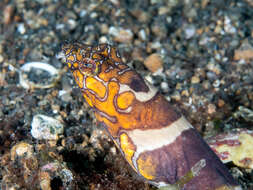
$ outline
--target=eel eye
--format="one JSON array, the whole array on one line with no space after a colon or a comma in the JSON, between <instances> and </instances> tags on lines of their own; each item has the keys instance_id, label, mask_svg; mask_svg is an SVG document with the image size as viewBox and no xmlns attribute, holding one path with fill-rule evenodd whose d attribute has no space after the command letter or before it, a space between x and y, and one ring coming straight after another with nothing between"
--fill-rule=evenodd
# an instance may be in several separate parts
<instances>
[{"instance_id":1,"label":"eel eye","mask_svg":"<svg viewBox=\"0 0 253 190\"><path fill-rule=\"evenodd\" d=\"M79 65L79 69L82 74L86 76L92 76L97 75L98 71L98 63L97 63L92 59L88 58L84 58L80 64Z\"/></svg>"},{"instance_id":2,"label":"eel eye","mask_svg":"<svg viewBox=\"0 0 253 190\"><path fill-rule=\"evenodd\" d=\"M94 66L92 64L88 63L84 63L84 66L88 68L92 68Z\"/></svg>"}]
</instances>

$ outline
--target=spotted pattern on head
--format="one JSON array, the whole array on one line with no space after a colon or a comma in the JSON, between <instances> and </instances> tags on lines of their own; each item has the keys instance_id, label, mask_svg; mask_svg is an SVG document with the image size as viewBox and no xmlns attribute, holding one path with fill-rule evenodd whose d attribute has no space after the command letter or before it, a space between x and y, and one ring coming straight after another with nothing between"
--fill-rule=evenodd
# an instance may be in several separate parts
<instances>
[{"instance_id":1,"label":"spotted pattern on head","mask_svg":"<svg viewBox=\"0 0 253 190\"><path fill-rule=\"evenodd\" d=\"M121 58L115 48L107 44L101 44L95 47L86 45L80 43L64 44L63 47L63 52L68 66L72 72L76 82L80 88L81 88L85 98L90 106L96 108L97 112L96 114L99 121L105 123L113 137L117 138L120 129L151 128L160 128L159 124L154 123L152 118L147 120L147 118L152 112L152 101L149 100L156 98L157 90L145 81L132 69L122 62ZM161 118L161 122L167 124L169 119L157 115L156 113L153 117ZM177 118L176 114L173 112L169 118ZM168 103L165 102L164 109L168 108ZM138 114L142 110L142 114ZM163 99L159 96L161 100Z\"/></svg>"}]
</instances>

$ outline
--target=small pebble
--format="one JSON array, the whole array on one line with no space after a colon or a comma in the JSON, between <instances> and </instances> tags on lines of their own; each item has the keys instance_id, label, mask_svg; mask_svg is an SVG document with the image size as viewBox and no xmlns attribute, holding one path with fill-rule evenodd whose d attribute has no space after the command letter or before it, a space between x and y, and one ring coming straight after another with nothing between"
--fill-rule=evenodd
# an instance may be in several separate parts
<instances>
[{"instance_id":1,"label":"small pebble","mask_svg":"<svg viewBox=\"0 0 253 190\"><path fill-rule=\"evenodd\" d=\"M129 29L117 28L112 26L112 27L109 28L109 34L113 36L115 41L123 43L131 43L133 38L133 34L131 30Z\"/></svg>"},{"instance_id":2,"label":"small pebble","mask_svg":"<svg viewBox=\"0 0 253 190\"><path fill-rule=\"evenodd\" d=\"M225 104L224 100L220 99L218 101L218 107L223 107Z\"/></svg>"},{"instance_id":3,"label":"small pebble","mask_svg":"<svg viewBox=\"0 0 253 190\"><path fill-rule=\"evenodd\" d=\"M163 91L164 92L168 92L169 91L169 87L167 82L162 82L161 84L161 88Z\"/></svg>"},{"instance_id":4,"label":"small pebble","mask_svg":"<svg viewBox=\"0 0 253 190\"><path fill-rule=\"evenodd\" d=\"M189 91L187 90L183 90L181 93L182 96L186 96L187 98L189 95Z\"/></svg>"},{"instance_id":5,"label":"small pebble","mask_svg":"<svg viewBox=\"0 0 253 190\"><path fill-rule=\"evenodd\" d=\"M253 1L251 0L245 0L249 5L253 7Z\"/></svg>"},{"instance_id":6,"label":"small pebble","mask_svg":"<svg viewBox=\"0 0 253 190\"><path fill-rule=\"evenodd\" d=\"M45 164L41 168L41 172L39 173L39 177L40 185L41 189L46 190L51 190L51 184L49 188L49 185L53 178L58 178L61 180L62 184L62 189L73 189L73 185L72 180L73 182L74 177L71 171L63 164L57 161L56 161Z\"/></svg>"},{"instance_id":7,"label":"small pebble","mask_svg":"<svg viewBox=\"0 0 253 190\"><path fill-rule=\"evenodd\" d=\"M4 60L4 57L0 54L0 62L1 64Z\"/></svg>"},{"instance_id":8,"label":"small pebble","mask_svg":"<svg viewBox=\"0 0 253 190\"><path fill-rule=\"evenodd\" d=\"M8 84L7 83L5 79L5 74L2 73L0 73L0 87L2 87ZM0 112L0 113L2 113ZM2 115L0 114L0 115ZM1 117L1 116L0 117Z\"/></svg>"},{"instance_id":9,"label":"small pebble","mask_svg":"<svg viewBox=\"0 0 253 190\"><path fill-rule=\"evenodd\" d=\"M177 91L175 91L170 97L175 100L178 101L182 100L181 99L181 96L179 92Z\"/></svg>"},{"instance_id":10,"label":"small pebble","mask_svg":"<svg viewBox=\"0 0 253 190\"><path fill-rule=\"evenodd\" d=\"M108 43L108 40L106 36L101 36L99 39L99 43Z\"/></svg>"},{"instance_id":11,"label":"small pebble","mask_svg":"<svg viewBox=\"0 0 253 190\"><path fill-rule=\"evenodd\" d=\"M4 8L3 13L3 20L4 24L10 24L11 23L14 11L14 7L12 5L8 5Z\"/></svg>"},{"instance_id":12,"label":"small pebble","mask_svg":"<svg viewBox=\"0 0 253 190\"><path fill-rule=\"evenodd\" d=\"M154 53L155 54L152 54L145 59L144 64L148 69L150 71L153 73L155 73L157 71L162 69L163 67L163 62L160 56L159 55Z\"/></svg>"},{"instance_id":13,"label":"small pebble","mask_svg":"<svg viewBox=\"0 0 253 190\"><path fill-rule=\"evenodd\" d=\"M43 115L38 114L33 117L31 133L33 137L37 139L56 140L58 139L58 135L62 134L64 129L64 127L62 124L62 123L55 119L54 118Z\"/></svg>"},{"instance_id":14,"label":"small pebble","mask_svg":"<svg viewBox=\"0 0 253 190\"><path fill-rule=\"evenodd\" d=\"M218 88L219 87L221 83L220 80L216 80L213 82L213 86L216 88Z\"/></svg>"},{"instance_id":15,"label":"small pebble","mask_svg":"<svg viewBox=\"0 0 253 190\"><path fill-rule=\"evenodd\" d=\"M253 49L249 49L247 50L236 50L234 54L234 60L238 60L242 59L246 60L253 59Z\"/></svg>"},{"instance_id":16,"label":"small pebble","mask_svg":"<svg viewBox=\"0 0 253 190\"><path fill-rule=\"evenodd\" d=\"M185 28L185 35L186 39L190 39L191 38L195 35L196 31L195 27L192 25L191 25Z\"/></svg>"},{"instance_id":17,"label":"small pebble","mask_svg":"<svg viewBox=\"0 0 253 190\"><path fill-rule=\"evenodd\" d=\"M25 29L24 23L21 23L20 25L19 23L17 29L20 34L25 34L26 30L26 27Z\"/></svg>"},{"instance_id":18,"label":"small pebble","mask_svg":"<svg viewBox=\"0 0 253 190\"><path fill-rule=\"evenodd\" d=\"M230 33L228 34L233 34L237 32L236 28L231 24L231 21L229 17L225 16L224 24L224 28L225 32Z\"/></svg>"},{"instance_id":19,"label":"small pebble","mask_svg":"<svg viewBox=\"0 0 253 190\"><path fill-rule=\"evenodd\" d=\"M51 182L50 176L48 172L43 172L43 171L39 173L40 188L43 190L51 190L51 185L50 180Z\"/></svg>"},{"instance_id":20,"label":"small pebble","mask_svg":"<svg viewBox=\"0 0 253 190\"><path fill-rule=\"evenodd\" d=\"M106 24L101 24L100 29L102 34L107 34L109 30L108 25Z\"/></svg>"},{"instance_id":21,"label":"small pebble","mask_svg":"<svg viewBox=\"0 0 253 190\"><path fill-rule=\"evenodd\" d=\"M194 84L196 84L200 82L200 78L196 76L193 76L191 79L191 83Z\"/></svg>"},{"instance_id":22,"label":"small pebble","mask_svg":"<svg viewBox=\"0 0 253 190\"><path fill-rule=\"evenodd\" d=\"M27 157L31 156L33 153L33 149L32 145L29 144L25 142L21 142L17 144L12 147L11 152L11 159L13 162L16 157L20 157L25 155Z\"/></svg>"},{"instance_id":23,"label":"small pebble","mask_svg":"<svg viewBox=\"0 0 253 190\"><path fill-rule=\"evenodd\" d=\"M160 7L158 11L158 14L161 15L167 14L170 10L166 7Z\"/></svg>"},{"instance_id":24,"label":"small pebble","mask_svg":"<svg viewBox=\"0 0 253 190\"><path fill-rule=\"evenodd\" d=\"M208 107L208 111L207 109L208 114L212 114L216 112L216 106L213 104L209 104Z\"/></svg>"},{"instance_id":25,"label":"small pebble","mask_svg":"<svg viewBox=\"0 0 253 190\"><path fill-rule=\"evenodd\" d=\"M210 63L207 65L208 70L213 72L218 75L221 73L221 69L219 65L218 64Z\"/></svg>"},{"instance_id":26,"label":"small pebble","mask_svg":"<svg viewBox=\"0 0 253 190\"><path fill-rule=\"evenodd\" d=\"M138 34L139 38L144 41L148 40L147 39L147 36L145 30L143 29L139 31Z\"/></svg>"}]
</instances>

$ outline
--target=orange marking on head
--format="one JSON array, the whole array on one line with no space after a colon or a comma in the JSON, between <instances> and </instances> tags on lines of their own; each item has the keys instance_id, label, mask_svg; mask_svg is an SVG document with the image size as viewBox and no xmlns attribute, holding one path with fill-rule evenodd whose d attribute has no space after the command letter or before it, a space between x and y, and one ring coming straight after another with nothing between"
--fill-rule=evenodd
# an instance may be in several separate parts
<instances>
[{"instance_id":1,"label":"orange marking on head","mask_svg":"<svg viewBox=\"0 0 253 190\"><path fill-rule=\"evenodd\" d=\"M152 155L150 155L143 157L139 157L137 161L138 169L140 174L145 178L151 180L155 179L156 173L156 164L157 164L159 163L155 163L153 159L152 160Z\"/></svg>"},{"instance_id":2,"label":"orange marking on head","mask_svg":"<svg viewBox=\"0 0 253 190\"><path fill-rule=\"evenodd\" d=\"M69 61L67 64L70 69L72 65Z\"/></svg>"},{"instance_id":3,"label":"orange marking on head","mask_svg":"<svg viewBox=\"0 0 253 190\"><path fill-rule=\"evenodd\" d=\"M129 163L134 168L132 161L132 158L136 150L136 148L132 142L131 141L131 140L126 133L124 133L120 135L120 145L121 149L124 153L126 159Z\"/></svg>"},{"instance_id":4,"label":"orange marking on head","mask_svg":"<svg viewBox=\"0 0 253 190\"><path fill-rule=\"evenodd\" d=\"M83 60L82 59L82 54L80 52L80 48L79 48L76 54L76 59L79 61Z\"/></svg>"},{"instance_id":5,"label":"orange marking on head","mask_svg":"<svg viewBox=\"0 0 253 190\"><path fill-rule=\"evenodd\" d=\"M125 93L121 93L118 97L117 100L117 104L120 109L127 109L132 103L135 98L134 94L131 92L123 92Z\"/></svg>"},{"instance_id":6,"label":"orange marking on head","mask_svg":"<svg viewBox=\"0 0 253 190\"><path fill-rule=\"evenodd\" d=\"M103 98L105 96L106 92L106 87L101 82L97 80L92 77L87 77L86 80L86 87L96 93L99 97Z\"/></svg>"},{"instance_id":7,"label":"orange marking on head","mask_svg":"<svg viewBox=\"0 0 253 190\"><path fill-rule=\"evenodd\" d=\"M116 62L122 62L121 57L120 59L117 55L117 50L115 48L111 48L111 50L110 55L112 59Z\"/></svg>"},{"instance_id":8,"label":"orange marking on head","mask_svg":"<svg viewBox=\"0 0 253 190\"><path fill-rule=\"evenodd\" d=\"M105 48L103 52L100 52L103 56L108 57L108 48Z\"/></svg>"},{"instance_id":9,"label":"orange marking on head","mask_svg":"<svg viewBox=\"0 0 253 190\"><path fill-rule=\"evenodd\" d=\"M71 48L70 48L66 50L65 55L67 55L71 52Z\"/></svg>"},{"instance_id":10,"label":"orange marking on head","mask_svg":"<svg viewBox=\"0 0 253 190\"><path fill-rule=\"evenodd\" d=\"M79 64L76 62L73 63L74 68L78 68Z\"/></svg>"},{"instance_id":11,"label":"orange marking on head","mask_svg":"<svg viewBox=\"0 0 253 190\"><path fill-rule=\"evenodd\" d=\"M72 62L75 61L75 57L72 55L68 57L67 60L68 61Z\"/></svg>"},{"instance_id":12,"label":"orange marking on head","mask_svg":"<svg viewBox=\"0 0 253 190\"><path fill-rule=\"evenodd\" d=\"M92 55L93 60L94 59L101 59L101 56L99 54L95 53Z\"/></svg>"}]
</instances>

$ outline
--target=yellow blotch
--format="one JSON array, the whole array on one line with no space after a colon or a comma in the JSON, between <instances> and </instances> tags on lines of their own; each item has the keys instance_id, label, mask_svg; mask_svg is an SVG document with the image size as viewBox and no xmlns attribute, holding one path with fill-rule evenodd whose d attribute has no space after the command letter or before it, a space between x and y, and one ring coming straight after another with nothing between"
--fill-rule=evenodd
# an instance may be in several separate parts
<instances>
[{"instance_id":1,"label":"yellow blotch","mask_svg":"<svg viewBox=\"0 0 253 190\"><path fill-rule=\"evenodd\" d=\"M79 72L81 71L76 70L74 72L73 70L73 75L77 84L78 84L79 88L83 88L83 80L84 78L82 73Z\"/></svg>"},{"instance_id":2,"label":"yellow blotch","mask_svg":"<svg viewBox=\"0 0 253 190\"><path fill-rule=\"evenodd\" d=\"M102 55L106 57L108 57L108 48L105 48L103 52L101 52Z\"/></svg>"},{"instance_id":3,"label":"yellow blotch","mask_svg":"<svg viewBox=\"0 0 253 190\"><path fill-rule=\"evenodd\" d=\"M78 68L78 63L76 62L72 64L74 65L73 66L76 68Z\"/></svg>"},{"instance_id":4,"label":"yellow blotch","mask_svg":"<svg viewBox=\"0 0 253 190\"><path fill-rule=\"evenodd\" d=\"M73 62L75 60L74 55L73 57L72 55L67 58L68 61L72 61Z\"/></svg>"},{"instance_id":5,"label":"yellow blotch","mask_svg":"<svg viewBox=\"0 0 253 190\"><path fill-rule=\"evenodd\" d=\"M139 173L145 178L149 180L153 180L155 178L156 172L156 166L153 161L151 155L150 155L145 158L143 158L139 157L137 161L138 169L139 169Z\"/></svg>"},{"instance_id":6,"label":"yellow blotch","mask_svg":"<svg viewBox=\"0 0 253 190\"><path fill-rule=\"evenodd\" d=\"M121 149L124 153L126 159L131 165L131 166L135 169L132 163L132 158L134 154L136 149L134 145L131 141L131 140L128 136L128 135L124 133L120 135L120 143Z\"/></svg>"},{"instance_id":7,"label":"yellow blotch","mask_svg":"<svg viewBox=\"0 0 253 190\"><path fill-rule=\"evenodd\" d=\"M69 61L67 64L70 69L72 64L70 62Z\"/></svg>"},{"instance_id":8,"label":"yellow blotch","mask_svg":"<svg viewBox=\"0 0 253 190\"><path fill-rule=\"evenodd\" d=\"M68 55L71 51L70 47L68 50L67 48L65 55Z\"/></svg>"},{"instance_id":9,"label":"yellow blotch","mask_svg":"<svg viewBox=\"0 0 253 190\"><path fill-rule=\"evenodd\" d=\"M99 69L99 64L101 63L97 62L95 63L96 65L96 69L95 67L94 74L96 75L98 73Z\"/></svg>"},{"instance_id":10,"label":"yellow blotch","mask_svg":"<svg viewBox=\"0 0 253 190\"><path fill-rule=\"evenodd\" d=\"M96 53L95 52L92 56L93 59L101 59L101 56Z\"/></svg>"},{"instance_id":11,"label":"yellow blotch","mask_svg":"<svg viewBox=\"0 0 253 190\"><path fill-rule=\"evenodd\" d=\"M108 113L108 115L115 116L117 116L118 115L115 108L114 104L114 100L115 96L118 92L119 88L119 86L117 82L110 82L108 85L108 89L109 95L107 99L107 101L105 101L103 105L101 105L101 109L105 111L104 112ZM103 106L105 107L102 108L102 106Z\"/></svg>"},{"instance_id":12,"label":"yellow blotch","mask_svg":"<svg viewBox=\"0 0 253 190\"><path fill-rule=\"evenodd\" d=\"M86 82L86 87L93 91L94 92L100 97L103 98L105 96L106 92L106 87L100 82L92 77L87 77Z\"/></svg>"},{"instance_id":13,"label":"yellow blotch","mask_svg":"<svg viewBox=\"0 0 253 190\"><path fill-rule=\"evenodd\" d=\"M79 52L81 51L79 50L77 54L76 53L76 58L79 62L80 61L82 60L82 56Z\"/></svg>"},{"instance_id":14,"label":"yellow blotch","mask_svg":"<svg viewBox=\"0 0 253 190\"><path fill-rule=\"evenodd\" d=\"M132 103L135 97L133 93L131 92L123 92L125 93L121 93L118 97L117 100L117 104L120 109L127 109Z\"/></svg>"}]
</instances>

